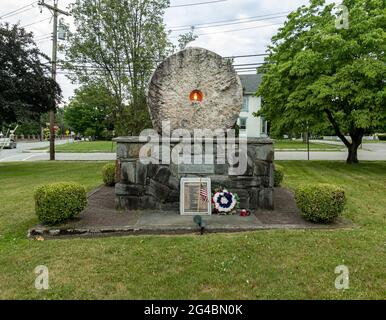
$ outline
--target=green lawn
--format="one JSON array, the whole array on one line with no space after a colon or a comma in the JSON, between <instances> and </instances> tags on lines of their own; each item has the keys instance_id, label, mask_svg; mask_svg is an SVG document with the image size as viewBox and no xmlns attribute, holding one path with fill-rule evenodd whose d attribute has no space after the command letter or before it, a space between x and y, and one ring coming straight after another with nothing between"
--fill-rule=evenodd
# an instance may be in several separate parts
<instances>
[{"instance_id":1,"label":"green lawn","mask_svg":"<svg viewBox=\"0 0 386 320\"><path fill-rule=\"evenodd\" d=\"M68 143L64 144L56 145L56 152L61 153L116 153L116 143L111 141L82 141L80 142ZM32 149L30 150L47 150L48 152L48 147Z\"/></svg>"},{"instance_id":2,"label":"green lawn","mask_svg":"<svg viewBox=\"0 0 386 320\"><path fill-rule=\"evenodd\" d=\"M360 227L349 230L322 231L310 230L283 230L251 232L247 233L177 236L143 236L85 239L69 239L38 241L26 239L26 230L36 223L32 197L34 188L43 183L59 181L76 181L84 184L89 190L101 183L100 175L103 162L36 162L32 163L0 163L0 299L20 298L35 299L150 299L154 298L169 299L191 298L196 299L265 299L269 298L294 299L350 299L369 298L384 299L386 295L386 229L386 162L371 163L349 166L341 162L282 162L286 175L284 184L292 188L304 182L326 182L343 184L346 189L348 201L344 214ZM50 270L50 290L38 292L34 287L35 276L34 267L45 264ZM342 292L334 288L335 266L346 264L350 271L350 289Z\"/></svg>"},{"instance_id":3,"label":"green lawn","mask_svg":"<svg viewBox=\"0 0 386 320\"><path fill-rule=\"evenodd\" d=\"M284 150L299 151L306 151L307 149L307 143L303 143L302 141L282 140L275 140L274 146L276 151ZM310 150L313 151L340 151L345 148L343 147L345 146L334 145L322 143L318 143L310 141Z\"/></svg>"},{"instance_id":4,"label":"green lawn","mask_svg":"<svg viewBox=\"0 0 386 320\"><path fill-rule=\"evenodd\" d=\"M107 153L116 152L116 143L109 141L99 141L85 142L81 141L83 142L68 143L56 146L56 152L61 153ZM307 145L301 141L281 140L275 140L275 150L279 151L282 150L303 151L307 151ZM316 143L312 142L310 145L310 151L340 151L345 148L343 146L326 144L322 143ZM33 150L47 150L48 152L48 147L41 148L31 149Z\"/></svg>"}]
</instances>

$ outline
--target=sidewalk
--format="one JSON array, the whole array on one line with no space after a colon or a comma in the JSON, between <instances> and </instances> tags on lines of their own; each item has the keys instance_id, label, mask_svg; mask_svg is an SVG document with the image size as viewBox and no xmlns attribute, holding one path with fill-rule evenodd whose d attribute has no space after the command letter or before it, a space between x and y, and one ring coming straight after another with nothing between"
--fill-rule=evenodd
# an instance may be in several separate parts
<instances>
[{"instance_id":1,"label":"sidewalk","mask_svg":"<svg viewBox=\"0 0 386 320\"><path fill-rule=\"evenodd\" d=\"M116 159L116 153L56 153L55 158L60 161L110 161ZM42 153L36 152L38 153L20 153L0 158L0 162L16 162L20 161L22 162L27 161L31 162L32 161L48 161L50 158L49 153Z\"/></svg>"}]
</instances>

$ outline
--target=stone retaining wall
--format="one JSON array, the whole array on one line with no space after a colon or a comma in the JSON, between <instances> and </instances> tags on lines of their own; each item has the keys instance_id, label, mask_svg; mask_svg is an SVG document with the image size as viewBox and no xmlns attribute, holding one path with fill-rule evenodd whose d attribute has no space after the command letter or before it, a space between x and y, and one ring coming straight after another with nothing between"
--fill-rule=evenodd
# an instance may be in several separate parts
<instances>
[{"instance_id":1,"label":"stone retaining wall","mask_svg":"<svg viewBox=\"0 0 386 320\"><path fill-rule=\"evenodd\" d=\"M119 181L116 185L116 209L125 210L154 209L164 211L178 211L180 196L180 179L184 177L210 177L212 182L212 190L221 186L239 195L240 199L240 209L273 209L273 198L274 150L272 141L259 139L248 139L247 149L248 153L248 170L243 176L228 176L229 164L215 164L213 174L181 173L177 165L150 164L146 165L139 160L139 153L141 148L145 143L139 141L139 137L116 138L117 145L117 173ZM171 148L179 142L171 142ZM213 150L217 150L215 142Z\"/></svg>"}]
</instances>

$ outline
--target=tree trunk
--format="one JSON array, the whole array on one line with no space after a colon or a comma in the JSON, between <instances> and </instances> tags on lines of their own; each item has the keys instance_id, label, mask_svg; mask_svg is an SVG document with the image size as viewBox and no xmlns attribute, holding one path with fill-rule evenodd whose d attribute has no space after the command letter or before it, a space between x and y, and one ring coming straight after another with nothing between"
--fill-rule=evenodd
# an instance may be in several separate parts
<instances>
[{"instance_id":1,"label":"tree trunk","mask_svg":"<svg viewBox=\"0 0 386 320\"><path fill-rule=\"evenodd\" d=\"M359 162L358 159L357 152L359 145L357 145L354 143L352 143L348 149L349 154L348 152L347 164L354 164Z\"/></svg>"},{"instance_id":2,"label":"tree trunk","mask_svg":"<svg viewBox=\"0 0 386 320\"><path fill-rule=\"evenodd\" d=\"M358 149L361 144L362 144L363 130L359 129L360 130L355 130L355 132L350 134L352 141L352 143L347 147L349 152L347 160L347 164L352 164L359 163L358 158Z\"/></svg>"},{"instance_id":3,"label":"tree trunk","mask_svg":"<svg viewBox=\"0 0 386 320\"><path fill-rule=\"evenodd\" d=\"M303 143L307 143L308 141L308 132L306 129L303 133L302 139L303 141Z\"/></svg>"},{"instance_id":4,"label":"tree trunk","mask_svg":"<svg viewBox=\"0 0 386 320\"><path fill-rule=\"evenodd\" d=\"M351 164L358 163L358 156L357 154L358 148L362 143L362 139L365 131L361 128L356 128L352 126L350 131L351 143L349 141L340 130L338 122L335 119L332 112L328 108L324 109L331 124L332 124L337 135L341 140L347 148L349 153L347 160L347 164Z\"/></svg>"}]
</instances>

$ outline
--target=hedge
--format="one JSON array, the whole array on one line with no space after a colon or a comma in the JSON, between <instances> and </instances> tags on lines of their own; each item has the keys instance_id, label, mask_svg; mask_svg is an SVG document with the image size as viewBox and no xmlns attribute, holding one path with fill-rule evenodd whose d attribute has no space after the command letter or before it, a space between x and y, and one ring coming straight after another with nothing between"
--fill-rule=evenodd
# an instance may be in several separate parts
<instances>
[{"instance_id":1,"label":"hedge","mask_svg":"<svg viewBox=\"0 0 386 320\"><path fill-rule=\"evenodd\" d=\"M111 163L107 163L102 169L102 175L103 181L106 186L114 186L116 182L116 168L115 164Z\"/></svg>"},{"instance_id":2,"label":"hedge","mask_svg":"<svg viewBox=\"0 0 386 320\"><path fill-rule=\"evenodd\" d=\"M295 191L295 197L297 205L305 219L312 222L319 223L329 223L334 221L343 211L346 201L344 189L340 186L327 184L309 184L298 187Z\"/></svg>"},{"instance_id":3,"label":"hedge","mask_svg":"<svg viewBox=\"0 0 386 320\"><path fill-rule=\"evenodd\" d=\"M284 168L282 166L278 165L275 164L274 175L274 185L275 187L279 187L281 184L284 178Z\"/></svg>"},{"instance_id":4,"label":"hedge","mask_svg":"<svg viewBox=\"0 0 386 320\"><path fill-rule=\"evenodd\" d=\"M378 139L381 141L386 141L386 134L378 134Z\"/></svg>"},{"instance_id":5,"label":"hedge","mask_svg":"<svg viewBox=\"0 0 386 320\"><path fill-rule=\"evenodd\" d=\"M85 209L87 204L87 197L85 188L79 184L73 183L57 183L40 186L36 189L34 194L35 206L35 210L40 222L50 225L57 224L73 217L77 215Z\"/></svg>"}]
</instances>

